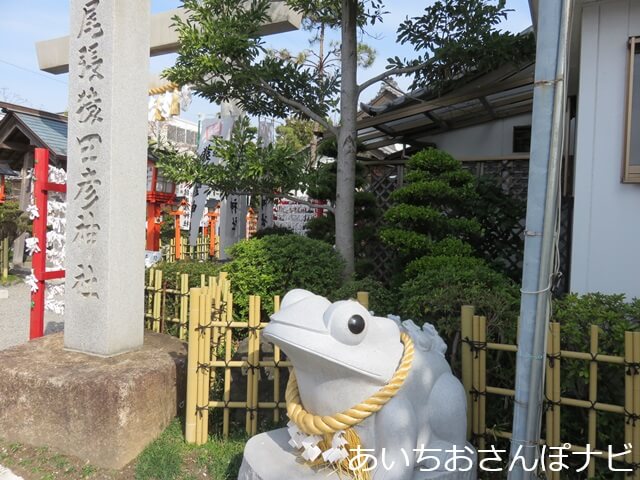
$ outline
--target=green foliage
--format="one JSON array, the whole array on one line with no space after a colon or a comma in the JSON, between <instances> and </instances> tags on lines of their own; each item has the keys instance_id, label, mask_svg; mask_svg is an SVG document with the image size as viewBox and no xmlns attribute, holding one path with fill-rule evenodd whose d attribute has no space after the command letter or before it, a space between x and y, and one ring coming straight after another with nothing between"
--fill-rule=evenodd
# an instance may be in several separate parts
<instances>
[{"instance_id":1,"label":"green foliage","mask_svg":"<svg viewBox=\"0 0 640 480\"><path fill-rule=\"evenodd\" d=\"M481 75L505 64L517 64L530 61L535 57L535 40L533 34L523 35L516 35L498 30L498 25L507 18L509 10L505 9L505 0L490 1L484 0L439 0L428 6L422 16L408 19L401 23L398 29L398 41L403 44L410 43L416 51L424 53L411 61L397 57L388 59L391 66L404 67L423 64L414 74L412 89L427 87L437 94L457 81L462 82L473 76Z\"/></svg>"},{"instance_id":2,"label":"green foliage","mask_svg":"<svg viewBox=\"0 0 640 480\"><path fill-rule=\"evenodd\" d=\"M222 160L218 163L209 162L208 157L187 156L162 158L158 164L165 174L177 182L193 182L208 186L212 189L227 194L248 193L270 197L277 196L277 192L286 193L300 188L303 182L305 161L304 157L295 153L288 144L280 142L273 145L261 146L256 141L257 130L251 126L248 117L242 117L235 123L230 140L226 140L220 137L214 137L210 149L211 155Z\"/></svg>"},{"instance_id":3,"label":"green foliage","mask_svg":"<svg viewBox=\"0 0 640 480\"><path fill-rule=\"evenodd\" d=\"M276 132L278 136L276 140L277 142L289 146L295 153L308 147L314 134L314 129L313 122L305 119L297 118L287 118L284 124L276 127Z\"/></svg>"},{"instance_id":4,"label":"green foliage","mask_svg":"<svg viewBox=\"0 0 640 480\"><path fill-rule=\"evenodd\" d=\"M176 64L165 72L166 77L180 84L192 84L198 94L216 103L236 99L245 112L256 115L267 115L283 118L297 111L292 109L290 101L303 105L322 118L326 117L330 107L327 102L317 102L318 98L332 99L338 91L337 78L330 76L317 77L312 70L294 61L290 61L269 54L260 35L261 25L269 21L270 0L258 0L246 3L240 9L236 0L183 0L183 5L188 12L186 20L174 16L174 24L180 36L180 50ZM305 5L298 5L303 10ZM283 98L291 100L286 103Z\"/></svg>"},{"instance_id":5,"label":"green foliage","mask_svg":"<svg viewBox=\"0 0 640 480\"><path fill-rule=\"evenodd\" d=\"M481 229L480 223L469 213L469 203L477 200L474 177L461 167L461 163L445 152L434 149L426 149L412 156L408 162L407 185L393 192L392 197L395 203L385 214L387 225L381 232L382 240L400 253L407 260L424 255L430 244L448 237L454 237L468 241L480 235Z\"/></svg>"},{"instance_id":6,"label":"green foliage","mask_svg":"<svg viewBox=\"0 0 640 480\"><path fill-rule=\"evenodd\" d=\"M518 198L505 194L495 177L484 176L477 179L476 188L478 195L476 199L470 203L470 210L480 224L482 233L479 237L472 238L471 241L477 252L495 268L506 274L516 282L520 282L522 277L521 261L524 250L524 241L520 233L522 229L521 224L524 220L526 212L526 202Z\"/></svg>"},{"instance_id":7,"label":"green foliage","mask_svg":"<svg viewBox=\"0 0 640 480\"><path fill-rule=\"evenodd\" d=\"M362 291L369 293L369 308L376 316L386 316L390 314L398 314L397 297L395 292L386 287L380 282L370 277L366 277L359 280L348 280L338 289L329 296L330 300L334 301L350 299L356 299L357 292Z\"/></svg>"},{"instance_id":8,"label":"green foliage","mask_svg":"<svg viewBox=\"0 0 640 480\"><path fill-rule=\"evenodd\" d=\"M182 260L174 262L159 262L152 267L163 272L163 281L168 288L174 289L180 287L177 278L178 274L189 274L189 287L201 287L201 275L205 275L208 281L208 276L217 276L219 272L225 270L225 263L221 262L198 262L186 260Z\"/></svg>"},{"instance_id":9,"label":"green foliage","mask_svg":"<svg viewBox=\"0 0 640 480\"><path fill-rule=\"evenodd\" d=\"M476 256L482 257L493 267L516 281L521 277L520 261L523 251L523 242L520 236L521 223L525 213L525 203L504 193L494 177L477 178L463 168L461 163L445 152L429 148L414 155L408 162L407 184L393 193L392 198L395 203L385 214L387 224L381 233L381 238L401 255L401 259L407 261L429 253L431 249L431 244L450 237L459 239L473 247Z\"/></svg>"},{"instance_id":10,"label":"green foliage","mask_svg":"<svg viewBox=\"0 0 640 480\"><path fill-rule=\"evenodd\" d=\"M451 347L454 338L460 327L460 310L463 305L475 305L477 314L486 316L490 330L499 337L508 336L510 332L515 331L519 305L519 290L516 284L507 277L492 269L484 260L470 256L468 247L460 243L456 248L456 241L449 240L433 247L435 254L443 253L460 248L456 255L437 255L425 256L410 263L405 270L406 281L402 284L399 291L401 312L404 317L411 318L420 324L427 322L432 323Z\"/></svg>"},{"instance_id":11,"label":"green foliage","mask_svg":"<svg viewBox=\"0 0 640 480\"><path fill-rule=\"evenodd\" d=\"M354 237L356 268L356 275L365 276L371 272L372 266L368 259L373 248L379 248L379 243L377 235L377 222L381 214L376 202L375 194L361 190L366 181L364 176L365 170L362 164L358 162L356 166L356 174L355 185L358 190L355 193L354 208ZM329 202L335 204L336 196L337 162L321 164L310 176L308 193L312 198ZM326 215L313 218L306 223L308 237L326 242L332 245L335 243L335 214L329 211ZM323 156L331 152L335 142L325 142L322 146Z\"/></svg>"},{"instance_id":12,"label":"green foliage","mask_svg":"<svg viewBox=\"0 0 640 480\"><path fill-rule=\"evenodd\" d=\"M271 227L263 228L257 231L255 235L251 238L262 238L266 236L273 235L286 235L295 234L292 230L286 227L276 226Z\"/></svg>"},{"instance_id":13,"label":"green foliage","mask_svg":"<svg viewBox=\"0 0 640 480\"><path fill-rule=\"evenodd\" d=\"M326 297L340 285L343 262L331 246L323 242L293 234L291 235L271 235L258 239L253 239L236 244L228 251L232 259L224 268L229 274L238 314L244 316L248 310L248 296L253 295L260 295L262 299L262 310L269 313L273 312L273 295L283 295L293 288L303 288Z\"/></svg>"},{"instance_id":14,"label":"green foliage","mask_svg":"<svg viewBox=\"0 0 640 480\"><path fill-rule=\"evenodd\" d=\"M6 201L0 205L0 239L8 238L12 241L23 232L29 231L30 227L30 223L26 214L19 208L19 204L14 201Z\"/></svg>"}]
</instances>

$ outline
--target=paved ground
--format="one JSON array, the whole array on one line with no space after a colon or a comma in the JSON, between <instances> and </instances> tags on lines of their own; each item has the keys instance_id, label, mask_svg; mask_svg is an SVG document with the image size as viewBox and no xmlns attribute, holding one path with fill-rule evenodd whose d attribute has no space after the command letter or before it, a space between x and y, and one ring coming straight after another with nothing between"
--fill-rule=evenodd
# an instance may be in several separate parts
<instances>
[{"instance_id":1,"label":"paved ground","mask_svg":"<svg viewBox=\"0 0 640 480\"><path fill-rule=\"evenodd\" d=\"M0 298L0 350L28 341L29 327L30 303L30 291L28 286L22 282L8 287L0 287L0 289L6 289L9 293L9 298L5 299ZM45 313L45 334L55 333L63 329L62 317L49 312ZM5 480L1 473L0 474L0 480Z\"/></svg>"}]
</instances>

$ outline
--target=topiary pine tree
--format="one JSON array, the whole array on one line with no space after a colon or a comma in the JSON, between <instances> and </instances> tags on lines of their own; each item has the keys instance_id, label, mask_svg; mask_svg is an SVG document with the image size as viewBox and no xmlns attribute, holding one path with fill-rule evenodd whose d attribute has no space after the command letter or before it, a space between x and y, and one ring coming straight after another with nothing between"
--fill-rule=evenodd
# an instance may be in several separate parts
<instances>
[{"instance_id":1,"label":"topiary pine tree","mask_svg":"<svg viewBox=\"0 0 640 480\"><path fill-rule=\"evenodd\" d=\"M408 261L429 253L435 242L452 237L471 243L481 235L481 224L469 212L470 208L478 199L474 175L463 169L461 163L445 152L435 149L426 149L412 156L407 163L408 172L405 178L408 184L393 192L391 198L395 203L384 215L387 226L383 228L380 235L384 242L399 253L402 260Z\"/></svg>"}]
</instances>

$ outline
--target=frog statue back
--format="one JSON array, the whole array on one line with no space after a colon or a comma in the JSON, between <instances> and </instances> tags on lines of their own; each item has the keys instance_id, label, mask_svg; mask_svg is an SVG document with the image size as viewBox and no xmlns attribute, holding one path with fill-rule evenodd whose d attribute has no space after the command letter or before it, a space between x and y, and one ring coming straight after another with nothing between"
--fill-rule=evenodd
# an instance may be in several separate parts
<instances>
[{"instance_id":1,"label":"frog statue back","mask_svg":"<svg viewBox=\"0 0 640 480\"><path fill-rule=\"evenodd\" d=\"M290 420L287 427L255 436L246 445L239 480L345 478L344 472L360 479L385 480L475 479L476 453L466 441L466 397L462 385L453 374L444 356L446 345L432 325L426 324L421 328L411 321L400 322L399 318L377 317L353 300L331 302L325 298L297 288L283 298L280 311L273 315L263 333L265 338L280 347L291 361L293 368L287 389L287 412Z\"/></svg>"}]
</instances>

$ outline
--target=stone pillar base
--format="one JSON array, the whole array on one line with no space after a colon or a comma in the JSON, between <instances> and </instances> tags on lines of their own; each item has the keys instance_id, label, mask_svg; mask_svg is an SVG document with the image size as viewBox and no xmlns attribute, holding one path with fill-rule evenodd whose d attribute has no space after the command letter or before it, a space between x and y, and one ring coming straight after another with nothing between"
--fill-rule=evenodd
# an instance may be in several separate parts
<instances>
[{"instance_id":1,"label":"stone pillar base","mask_svg":"<svg viewBox=\"0 0 640 480\"><path fill-rule=\"evenodd\" d=\"M47 446L61 453L73 455L102 468L120 469L137 457L142 450L161 433L176 415L178 406L184 397L186 378L186 343L165 335L146 333L143 349L110 358L101 358L63 350L63 334L50 335L0 352L0 435L6 440L37 446Z\"/></svg>"},{"instance_id":2,"label":"stone pillar base","mask_svg":"<svg viewBox=\"0 0 640 480\"><path fill-rule=\"evenodd\" d=\"M243 460L237 480L280 480L285 479L308 480L345 480L344 476L340 477L337 473L333 472L326 468L312 468L302 462L288 445L289 435L287 429L283 428L260 434L253 437L248 441L245 447ZM475 480L477 475L475 470L464 472L422 472L416 469L411 480ZM474 464L476 464L475 449L474 450Z\"/></svg>"}]
</instances>

